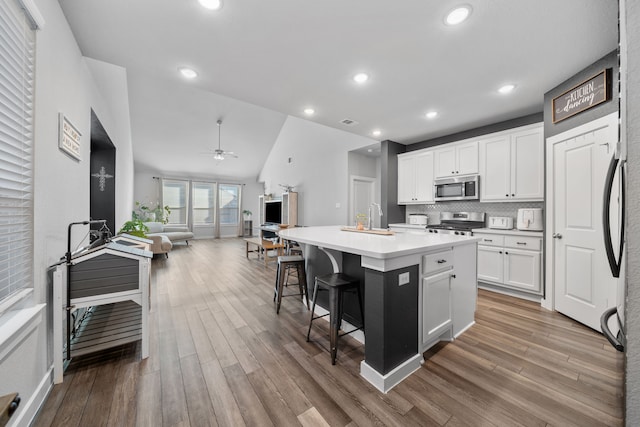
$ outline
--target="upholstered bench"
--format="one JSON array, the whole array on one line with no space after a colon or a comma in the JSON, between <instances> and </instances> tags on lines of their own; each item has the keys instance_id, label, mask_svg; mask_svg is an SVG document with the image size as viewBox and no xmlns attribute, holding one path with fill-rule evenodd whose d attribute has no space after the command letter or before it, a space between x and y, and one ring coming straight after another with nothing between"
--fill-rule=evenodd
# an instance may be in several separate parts
<instances>
[{"instance_id":1,"label":"upholstered bench","mask_svg":"<svg viewBox=\"0 0 640 427\"><path fill-rule=\"evenodd\" d=\"M147 237L153 241L152 250L154 254L159 254L163 253L168 255L168 253L172 248L174 242L183 240L188 244L189 239L193 239L194 235L187 227L183 226L166 225L160 222L146 222L145 224L148 228Z\"/></svg>"}]
</instances>

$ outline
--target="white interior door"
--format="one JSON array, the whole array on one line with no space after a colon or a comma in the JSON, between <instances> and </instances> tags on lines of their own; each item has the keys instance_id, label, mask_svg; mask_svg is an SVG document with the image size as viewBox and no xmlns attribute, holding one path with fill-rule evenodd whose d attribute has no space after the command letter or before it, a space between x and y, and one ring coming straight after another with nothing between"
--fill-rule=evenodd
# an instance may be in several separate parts
<instances>
[{"instance_id":1,"label":"white interior door","mask_svg":"<svg viewBox=\"0 0 640 427\"><path fill-rule=\"evenodd\" d=\"M351 202L350 217L348 221L349 225L356 225L355 215L359 213L367 214L371 203L375 202L375 179L366 177L362 177L352 176L351 185ZM373 217L373 226L380 228L380 219L376 208Z\"/></svg>"},{"instance_id":2,"label":"white interior door","mask_svg":"<svg viewBox=\"0 0 640 427\"><path fill-rule=\"evenodd\" d=\"M551 161L547 166L551 173L551 193L547 195L552 199L551 212L552 227L547 229L547 238L551 249L552 269L551 276L553 281L555 309L596 330L600 330L599 319L604 310L611 305L615 298L616 283L609 270L604 247L602 216L604 182L609 161L614 153L617 136L617 122L597 120L594 126L585 125L565 133L559 138L550 138L550 151Z\"/></svg>"}]
</instances>

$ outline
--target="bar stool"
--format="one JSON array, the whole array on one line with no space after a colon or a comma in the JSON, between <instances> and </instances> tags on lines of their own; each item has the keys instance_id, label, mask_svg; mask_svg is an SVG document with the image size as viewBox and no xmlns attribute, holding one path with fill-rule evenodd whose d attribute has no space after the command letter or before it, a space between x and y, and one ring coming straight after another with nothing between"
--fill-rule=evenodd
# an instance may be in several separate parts
<instances>
[{"instance_id":1,"label":"bar stool","mask_svg":"<svg viewBox=\"0 0 640 427\"><path fill-rule=\"evenodd\" d=\"M289 255L287 256L278 256L277 262L278 262L275 287L274 292L274 301L276 301L276 313L279 314L279 310L281 305L282 297L293 296L305 296L307 305L309 307L308 293L306 289L307 284L305 270L305 259L300 255ZM288 271L294 267L296 270L296 275L298 280L299 294L295 293L283 295L284 287L287 286L288 276Z\"/></svg>"},{"instance_id":2,"label":"bar stool","mask_svg":"<svg viewBox=\"0 0 640 427\"><path fill-rule=\"evenodd\" d=\"M353 332L364 328L356 328L351 331L339 334L342 321L343 309L343 300L344 292L354 290L357 292L360 311L364 325L364 320L363 303L359 280L342 273L332 273L315 278L308 332L306 339L308 343L313 320L330 315L330 348L332 364L334 366L337 353L337 342L339 337ZM321 316L314 317L314 312L317 298L318 290L329 290L329 313Z\"/></svg>"}]
</instances>

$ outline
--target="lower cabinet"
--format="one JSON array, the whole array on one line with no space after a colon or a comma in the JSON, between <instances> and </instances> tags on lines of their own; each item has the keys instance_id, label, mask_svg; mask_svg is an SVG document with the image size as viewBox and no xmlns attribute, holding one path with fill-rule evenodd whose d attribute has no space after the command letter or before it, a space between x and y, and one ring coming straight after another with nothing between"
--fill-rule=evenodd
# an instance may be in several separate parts
<instances>
[{"instance_id":1,"label":"lower cabinet","mask_svg":"<svg viewBox=\"0 0 640 427\"><path fill-rule=\"evenodd\" d=\"M541 273L542 267L542 237L536 237L513 235L484 234L475 232L474 236L481 237L478 247L478 281L485 282L497 286L538 295L542 294L542 277Z\"/></svg>"},{"instance_id":2,"label":"lower cabinet","mask_svg":"<svg viewBox=\"0 0 640 427\"><path fill-rule=\"evenodd\" d=\"M424 351L440 340L451 340L473 325L474 321L477 293L476 256L476 244L455 246L455 247L423 256L422 263L421 290L422 294L421 341L421 351Z\"/></svg>"},{"instance_id":3,"label":"lower cabinet","mask_svg":"<svg viewBox=\"0 0 640 427\"><path fill-rule=\"evenodd\" d=\"M427 277L423 278L423 303L422 338L423 344L430 342L444 333L451 330L453 321L452 317L451 282L454 275L452 269Z\"/></svg>"}]
</instances>

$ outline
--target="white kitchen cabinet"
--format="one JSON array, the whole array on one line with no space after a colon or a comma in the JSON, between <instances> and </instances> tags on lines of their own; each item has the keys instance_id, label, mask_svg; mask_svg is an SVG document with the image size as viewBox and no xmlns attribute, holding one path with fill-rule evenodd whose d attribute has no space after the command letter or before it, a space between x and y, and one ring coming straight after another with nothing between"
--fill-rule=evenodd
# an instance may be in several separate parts
<instances>
[{"instance_id":1,"label":"white kitchen cabinet","mask_svg":"<svg viewBox=\"0 0 640 427\"><path fill-rule=\"evenodd\" d=\"M452 340L474 324L477 290L476 263L476 245L460 245L447 250L443 250L429 254L423 256L421 268L421 301L422 305L421 328L421 348L423 352L439 340Z\"/></svg>"},{"instance_id":2,"label":"white kitchen cabinet","mask_svg":"<svg viewBox=\"0 0 640 427\"><path fill-rule=\"evenodd\" d=\"M481 178L480 193L480 201L542 201L544 197L544 146L543 129L540 124L516 131L506 133L485 139L480 141L480 174Z\"/></svg>"},{"instance_id":3,"label":"white kitchen cabinet","mask_svg":"<svg viewBox=\"0 0 640 427\"><path fill-rule=\"evenodd\" d=\"M478 280L483 280L491 282L504 283L504 254L503 256L504 249L502 248L479 245L478 248Z\"/></svg>"},{"instance_id":4,"label":"white kitchen cabinet","mask_svg":"<svg viewBox=\"0 0 640 427\"><path fill-rule=\"evenodd\" d=\"M473 174L477 174L479 169L478 160L478 142L474 141L460 144L453 144L449 145L445 148L434 150L435 176L437 178Z\"/></svg>"},{"instance_id":5,"label":"white kitchen cabinet","mask_svg":"<svg viewBox=\"0 0 640 427\"><path fill-rule=\"evenodd\" d=\"M448 331L451 332L451 328L453 323L452 316L451 285L454 270L448 270L423 279L423 339L423 343L428 343L439 337Z\"/></svg>"},{"instance_id":6,"label":"white kitchen cabinet","mask_svg":"<svg viewBox=\"0 0 640 427\"><path fill-rule=\"evenodd\" d=\"M478 281L488 283L494 286L510 289L537 295L541 295L542 291L541 273L542 269L542 237L504 232L506 234L498 234L493 230L491 234L474 232L474 236L482 238L478 244Z\"/></svg>"},{"instance_id":7,"label":"white kitchen cabinet","mask_svg":"<svg viewBox=\"0 0 640 427\"><path fill-rule=\"evenodd\" d=\"M398 204L422 204L434 202L433 189L433 151L419 151L408 153L398 155Z\"/></svg>"}]
</instances>

